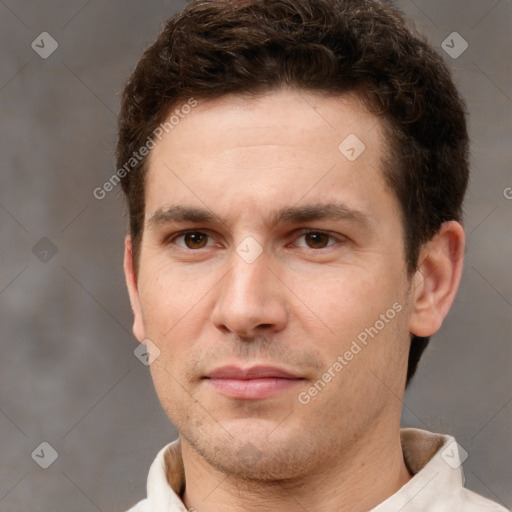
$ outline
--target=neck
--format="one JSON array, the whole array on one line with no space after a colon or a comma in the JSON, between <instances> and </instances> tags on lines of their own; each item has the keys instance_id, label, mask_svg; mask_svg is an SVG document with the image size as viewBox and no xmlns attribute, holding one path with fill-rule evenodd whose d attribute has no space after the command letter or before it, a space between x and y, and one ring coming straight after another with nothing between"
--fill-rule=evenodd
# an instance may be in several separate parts
<instances>
[{"instance_id":1,"label":"neck","mask_svg":"<svg viewBox=\"0 0 512 512\"><path fill-rule=\"evenodd\" d=\"M403 459L398 425L393 425L394 429L390 429L388 424L387 432L377 429L367 433L340 453L334 453L332 458L307 474L300 474L294 478L276 481L266 481L242 480L214 469L182 438L182 453L185 472L186 487L183 499L186 508L203 512L275 512L285 510L291 512L323 512L328 509L340 512L367 512L398 491L411 477Z\"/></svg>"}]
</instances>

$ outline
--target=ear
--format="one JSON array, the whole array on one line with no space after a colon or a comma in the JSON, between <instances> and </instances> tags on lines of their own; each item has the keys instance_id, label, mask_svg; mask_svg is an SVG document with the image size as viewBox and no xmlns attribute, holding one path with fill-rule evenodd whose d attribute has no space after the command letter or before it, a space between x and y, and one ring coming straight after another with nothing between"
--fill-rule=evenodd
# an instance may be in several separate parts
<instances>
[{"instance_id":1,"label":"ear","mask_svg":"<svg viewBox=\"0 0 512 512\"><path fill-rule=\"evenodd\" d=\"M133 326L133 331L134 335L139 342L141 342L146 339L142 311L139 294L136 274L134 266L132 244L131 237L127 236L125 239L124 264L124 272L131 305L134 317Z\"/></svg>"},{"instance_id":2,"label":"ear","mask_svg":"<svg viewBox=\"0 0 512 512\"><path fill-rule=\"evenodd\" d=\"M413 304L410 322L410 333L422 337L429 337L439 330L454 300L461 278L463 266L465 239L464 230L460 223L453 221L444 222L437 234L423 246L420 252L418 269L413 280Z\"/></svg>"}]
</instances>

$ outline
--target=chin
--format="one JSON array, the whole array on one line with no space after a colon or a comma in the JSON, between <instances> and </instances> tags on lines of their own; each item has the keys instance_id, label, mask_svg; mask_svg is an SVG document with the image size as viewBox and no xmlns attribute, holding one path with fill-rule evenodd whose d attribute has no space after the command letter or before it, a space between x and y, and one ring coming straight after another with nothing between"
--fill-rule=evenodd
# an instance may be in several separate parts
<instances>
[{"instance_id":1,"label":"chin","mask_svg":"<svg viewBox=\"0 0 512 512\"><path fill-rule=\"evenodd\" d=\"M290 429L279 426L279 422L255 419L249 420L245 419L240 421L223 422L223 426L217 425L211 428L207 434L203 429L193 431L181 434L195 450L208 464L224 474L229 474L241 480L260 481L277 481L286 480L303 476L314 469L315 453L314 447L305 441L294 436Z\"/></svg>"}]
</instances>

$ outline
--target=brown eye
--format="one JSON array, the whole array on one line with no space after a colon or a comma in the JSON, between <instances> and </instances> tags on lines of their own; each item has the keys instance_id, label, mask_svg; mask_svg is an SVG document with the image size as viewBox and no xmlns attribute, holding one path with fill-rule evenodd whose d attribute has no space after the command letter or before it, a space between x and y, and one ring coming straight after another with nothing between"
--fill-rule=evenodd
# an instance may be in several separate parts
<instances>
[{"instance_id":1,"label":"brown eye","mask_svg":"<svg viewBox=\"0 0 512 512\"><path fill-rule=\"evenodd\" d=\"M184 233L176 237L175 240L176 245L185 249L202 249L208 245L209 237L206 233L199 232L195 232L191 231L191 232Z\"/></svg>"},{"instance_id":2,"label":"brown eye","mask_svg":"<svg viewBox=\"0 0 512 512\"><path fill-rule=\"evenodd\" d=\"M185 234L185 242L188 248L193 249L203 248L206 244L208 238L206 234L197 232L192 233Z\"/></svg>"},{"instance_id":3,"label":"brown eye","mask_svg":"<svg viewBox=\"0 0 512 512\"><path fill-rule=\"evenodd\" d=\"M308 246L309 247L315 249L321 249L327 247L329 244L329 239L331 238L328 234L321 232L311 232L303 235Z\"/></svg>"}]
</instances>

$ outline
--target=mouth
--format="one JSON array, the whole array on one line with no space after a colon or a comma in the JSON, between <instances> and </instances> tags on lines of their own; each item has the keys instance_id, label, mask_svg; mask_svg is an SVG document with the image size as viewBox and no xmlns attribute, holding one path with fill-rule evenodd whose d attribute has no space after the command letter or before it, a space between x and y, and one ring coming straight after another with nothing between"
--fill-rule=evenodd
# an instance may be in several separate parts
<instances>
[{"instance_id":1,"label":"mouth","mask_svg":"<svg viewBox=\"0 0 512 512\"><path fill-rule=\"evenodd\" d=\"M207 384L212 387L215 391L227 397L236 399L249 400L260 400L274 396L289 390L306 379L293 374L281 368L270 366L255 366L245 369L234 366L225 366L216 369L208 373L204 378Z\"/></svg>"}]
</instances>

